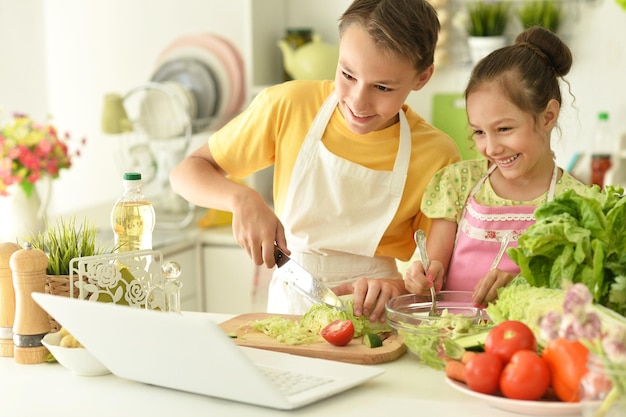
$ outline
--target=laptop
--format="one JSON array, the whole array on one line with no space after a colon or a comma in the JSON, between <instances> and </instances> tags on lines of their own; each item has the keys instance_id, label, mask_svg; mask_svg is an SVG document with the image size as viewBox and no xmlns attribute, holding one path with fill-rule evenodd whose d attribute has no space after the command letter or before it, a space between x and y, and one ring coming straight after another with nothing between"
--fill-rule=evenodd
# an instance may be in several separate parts
<instances>
[{"instance_id":1,"label":"laptop","mask_svg":"<svg viewBox=\"0 0 626 417\"><path fill-rule=\"evenodd\" d=\"M206 313L188 312L176 314L35 292L31 295L37 303L52 316L78 340L115 376L139 382L209 396L283 410L296 409L347 390L383 373L383 368L367 365L358 365L239 346ZM287 383L287 387L309 388L287 394L271 381L277 376L295 378Z\"/></svg>"}]
</instances>

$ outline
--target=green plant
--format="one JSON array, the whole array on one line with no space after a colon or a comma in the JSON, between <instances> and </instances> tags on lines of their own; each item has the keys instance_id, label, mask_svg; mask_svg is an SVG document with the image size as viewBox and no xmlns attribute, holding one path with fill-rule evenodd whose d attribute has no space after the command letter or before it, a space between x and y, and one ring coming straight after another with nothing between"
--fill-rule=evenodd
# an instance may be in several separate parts
<instances>
[{"instance_id":1,"label":"green plant","mask_svg":"<svg viewBox=\"0 0 626 417\"><path fill-rule=\"evenodd\" d=\"M488 36L501 36L503 35L509 20L509 2L497 0L495 1L480 1L472 2L467 4L467 9L469 17L468 28L468 35L473 36L485 37Z\"/></svg>"},{"instance_id":2,"label":"green plant","mask_svg":"<svg viewBox=\"0 0 626 417\"><path fill-rule=\"evenodd\" d=\"M525 29L535 26L541 26L555 33L556 33L562 21L562 17L563 13L561 4L559 0L528 0L530 1L525 1L517 11L517 15L521 22L524 29Z\"/></svg>"},{"instance_id":3,"label":"green plant","mask_svg":"<svg viewBox=\"0 0 626 417\"><path fill-rule=\"evenodd\" d=\"M50 225L46 219L46 226L44 231L37 234L31 234L31 238L30 242L33 248L39 249L46 253L49 259L46 274L51 275L70 275L70 262L73 258L98 255L105 253L106 249L98 246L97 237L97 228L85 220L82 224L76 226L76 219L73 217L68 220L61 218L57 221L56 225Z\"/></svg>"}]
</instances>

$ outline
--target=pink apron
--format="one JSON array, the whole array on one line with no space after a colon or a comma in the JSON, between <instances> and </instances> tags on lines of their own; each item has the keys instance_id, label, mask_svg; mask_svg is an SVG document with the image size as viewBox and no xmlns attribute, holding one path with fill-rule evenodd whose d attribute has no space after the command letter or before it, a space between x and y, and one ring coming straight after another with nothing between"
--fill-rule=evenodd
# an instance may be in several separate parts
<instances>
[{"instance_id":1,"label":"pink apron","mask_svg":"<svg viewBox=\"0 0 626 417\"><path fill-rule=\"evenodd\" d=\"M469 195L458 226L455 245L448 270L446 282L444 289L448 291L473 291L475 286L493 267L492 263L503 245L507 247L517 247L517 239L530 226L535 223L534 212L537 206L501 206L491 207L478 204L475 199L474 195L497 166L492 164L485 176L476 184ZM495 267L515 275L519 274L519 268L508 256L505 251L499 263ZM553 201L558 168L555 164L547 199Z\"/></svg>"}]
</instances>

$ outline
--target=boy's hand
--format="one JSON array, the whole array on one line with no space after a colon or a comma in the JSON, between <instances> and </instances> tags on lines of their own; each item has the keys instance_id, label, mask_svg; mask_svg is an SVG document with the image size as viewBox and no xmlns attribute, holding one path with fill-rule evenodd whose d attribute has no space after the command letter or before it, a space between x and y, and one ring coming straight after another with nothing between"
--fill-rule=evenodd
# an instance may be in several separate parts
<instances>
[{"instance_id":1,"label":"boy's hand","mask_svg":"<svg viewBox=\"0 0 626 417\"><path fill-rule=\"evenodd\" d=\"M274 255L274 242L289 255L290 253L287 249L283 225L277 217L274 212L256 192L246 194L245 198L240 199L233 213L232 230L237 243L245 250L256 266L264 264L269 268L273 268L275 264Z\"/></svg>"},{"instance_id":2,"label":"boy's hand","mask_svg":"<svg viewBox=\"0 0 626 417\"><path fill-rule=\"evenodd\" d=\"M399 279L373 278L361 278L354 282L348 282L333 288L333 291L338 295L354 294L354 312L355 316L367 316L370 321L375 321L386 322L386 317L385 304L390 298L407 293L404 287L403 280Z\"/></svg>"}]
</instances>

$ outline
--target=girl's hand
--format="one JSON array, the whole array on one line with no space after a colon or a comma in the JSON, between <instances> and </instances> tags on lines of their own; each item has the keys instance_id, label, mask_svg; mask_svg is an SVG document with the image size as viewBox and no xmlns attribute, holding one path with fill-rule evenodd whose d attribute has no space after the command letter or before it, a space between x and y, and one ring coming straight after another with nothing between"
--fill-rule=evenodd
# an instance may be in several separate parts
<instances>
[{"instance_id":1,"label":"girl's hand","mask_svg":"<svg viewBox=\"0 0 626 417\"><path fill-rule=\"evenodd\" d=\"M338 296L350 294L354 294L354 315L358 317L361 316L367 316L370 321L375 321L386 322L386 316L385 305L390 298L401 295L406 293L404 286L403 280L399 279L375 278L361 278L354 282L348 282L333 288L333 290Z\"/></svg>"},{"instance_id":2,"label":"girl's hand","mask_svg":"<svg viewBox=\"0 0 626 417\"><path fill-rule=\"evenodd\" d=\"M497 291L498 289L507 285L513 280L514 276L508 272L501 270L495 269L488 272L486 276L481 279L475 286L472 299L474 306L479 307L486 307L489 302L494 301L497 297Z\"/></svg>"},{"instance_id":3,"label":"girl's hand","mask_svg":"<svg viewBox=\"0 0 626 417\"><path fill-rule=\"evenodd\" d=\"M432 260L428 271L424 271L421 261L414 262L407 270L404 282L406 290L410 293L428 295L430 294L430 288L434 285L436 292L439 292L443 286L444 278L444 268L441 262L436 260Z\"/></svg>"}]
</instances>

